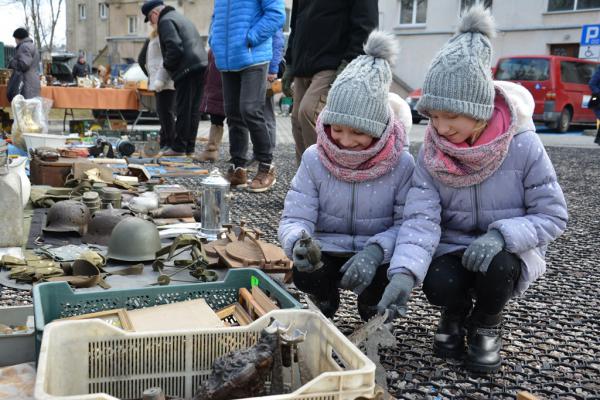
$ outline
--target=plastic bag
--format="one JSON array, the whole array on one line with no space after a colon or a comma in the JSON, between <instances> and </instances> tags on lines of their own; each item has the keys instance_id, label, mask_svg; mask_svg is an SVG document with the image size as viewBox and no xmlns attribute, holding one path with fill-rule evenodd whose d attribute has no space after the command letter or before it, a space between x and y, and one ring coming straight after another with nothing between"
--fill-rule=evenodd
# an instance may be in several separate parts
<instances>
[{"instance_id":1,"label":"plastic bag","mask_svg":"<svg viewBox=\"0 0 600 400\"><path fill-rule=\"evenodd\" d=\"M26 99L21 95L16 95L11 104L14 122L12 128L12 140L14 145L24 149L26 148L24 141L22 137L22 133L48 133L48 115L53 103L50 99L40 97L36 97L31 99Z\"/></svg>"}]
</instances>

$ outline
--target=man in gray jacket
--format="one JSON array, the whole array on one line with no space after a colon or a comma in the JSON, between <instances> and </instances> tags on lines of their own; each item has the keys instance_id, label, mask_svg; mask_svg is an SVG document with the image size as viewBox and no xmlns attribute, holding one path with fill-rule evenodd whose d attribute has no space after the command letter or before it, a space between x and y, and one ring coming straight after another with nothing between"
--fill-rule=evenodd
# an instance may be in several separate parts
<instances>
[{"instance_id":1,"label":"man in gray jacket","mask_svg":"<svg viewBox=\"0 0 600 400\"><path fill-rule=\"evenodd\" d=\"M202 96L204 72L208 62L208 57L197 29L191 21L170 6L165 6L162 0L148 0L142 6L142 12L146 17L145 22L150 22L157 27L164 67L169 73L175 84L176 110L177 117L175 130L176 134L170 149L161 154L167 156L179 156L183 155L192 156L195 151L195 144L200 118L200 103Z\"/></svg>"},{"instance_id":2,"label":"man in gray jacket","mask_svg":"<svg viewBox=\"0 0 600 400\"><path fill-rule=\"evenodd\" d=\"M17 75L21 73L23 83L22 88L19 93L14 93L23 95L25 99L28 99L39 96L41 91L38 69L40 61L40 55L26 29L19 28L14 31L13 36L17 44L15 56L9 61L8 68L13 70L13 74Z\"/></svg>"}]
</instances>

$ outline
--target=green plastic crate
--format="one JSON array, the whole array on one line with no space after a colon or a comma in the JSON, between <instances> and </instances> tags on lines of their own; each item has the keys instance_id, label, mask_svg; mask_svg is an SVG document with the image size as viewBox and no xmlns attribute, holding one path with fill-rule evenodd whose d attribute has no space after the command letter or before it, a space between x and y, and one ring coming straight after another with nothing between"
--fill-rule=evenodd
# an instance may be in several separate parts
<instances>
[{"instance_id":1,"label":"green plastic crate","mask_svg":"<svg viewBox=\"0 0 600 400\"><path fill-rule=\"evenodd\" d=\"M94 292L74 292L66 282L52 282L35 285L33 289L34 311L36 338L36 355L39 350L45 325L57 319L112 309L124 308L130 310L183 301L203 297L211 308L216 310L238 301L239 289L243 287L249 289L256 285L268 295L278 301L281 308L285 309L294 308L301 309L302 305L283 288L262 271L252 268L242 268L229 270L223 281L178 285L160 286L132 289L118 289Z\"/></svg>"}]
</instances>

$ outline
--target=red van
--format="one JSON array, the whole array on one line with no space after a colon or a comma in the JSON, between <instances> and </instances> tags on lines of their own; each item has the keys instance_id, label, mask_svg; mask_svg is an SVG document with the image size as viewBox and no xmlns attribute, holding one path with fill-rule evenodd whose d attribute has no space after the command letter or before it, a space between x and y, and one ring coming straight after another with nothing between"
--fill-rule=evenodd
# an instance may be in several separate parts
<instances>
[{"instance_id":1,"label":"red van","mask_svg":"<svg viewBox=\"0 0 600 400\"><path fill-rule=\"evenodd\" d=\"M522 85L531 92L535 101L534 121L544 123L549 127L565 133L571 124L596 124L596 117L592 110L587 108L587 102L591 93L588 84L593 74L600 63L576 58L557 56L513 56L499 59L494 76L496 80L503 80L512 81Z\"/></svg>"}]
</instances>

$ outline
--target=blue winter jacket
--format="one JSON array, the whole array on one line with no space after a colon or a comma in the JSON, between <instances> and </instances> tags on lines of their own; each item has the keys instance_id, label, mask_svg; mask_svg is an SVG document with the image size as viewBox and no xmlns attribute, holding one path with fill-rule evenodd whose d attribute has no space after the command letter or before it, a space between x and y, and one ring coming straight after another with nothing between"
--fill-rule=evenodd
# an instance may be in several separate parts
<instances>
[{"instance_id":1,"label":"blue winter jacket","mask_svg":"<svg viewBox=\"0 0 600 400\"><path fill-rule=\"evenodd\" d=\"M525 291L532 282L544 273L546 268L545 255L547 245L561 235L566 226L568 217L566 203L552 164L536 132L532 119L534 104L531 94L525 88L510 82L495 82L497 88L504 97L512 113L511 129L516 131L509 146L508 154L498 169L488 178L479 184L462 188L453 188L435 180L424 166L423 153L421 148L404 210L404 222L399 230L394 255L387 275L408 271L414 275L418 282L422 282L433 258L464 249L475 239L491 229L500 231L506 243L505 249L519 257L522 263L521 275L513 294L518 295Z\"/></svg>"},{"instance_id":2,"label":"blue winter jacket","mask_svg":"<svg viewBox=\"0 0 600 400\"><path fill-rule=\"evenodd\" d=\"M215 56L217 68L221 71L239 71L251 66L270 62L272 58L272 37L283 26L285 19L285 9L283 0L215 0L214 9L209 37L209 44Z\"/></svg>"},{"instance_id":3,"label":"blue winter jacket","mask_svg":"<svg viewBox=\"0 0 600 400\"><path fill-rule=\"evenodd\" d=\"M280 242L287 255L291 258L293 246L301 236L303 230L318 240L324 252L349 254L360 251L367 245L373 243L380 245L384 252L384 263L388 263L393 253L398 229L400 225L414 167L413 157L407 151L403 152L396 167L386 175L376 179L358 183L351 183L340 180L331 174L319 159L317 145L313 145L304 152L301 164L291 183L291 187L286 196L278 233Z\"/></svg>"}]
</instances>

